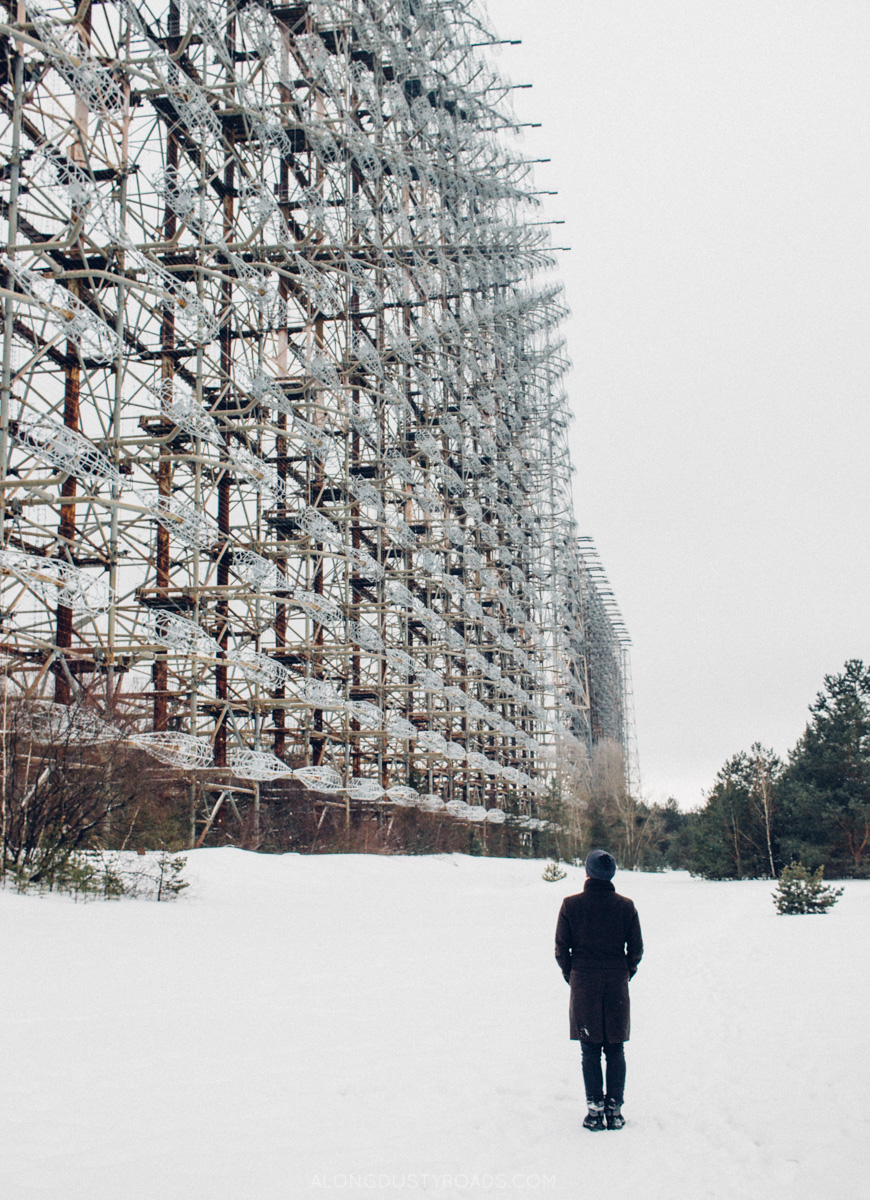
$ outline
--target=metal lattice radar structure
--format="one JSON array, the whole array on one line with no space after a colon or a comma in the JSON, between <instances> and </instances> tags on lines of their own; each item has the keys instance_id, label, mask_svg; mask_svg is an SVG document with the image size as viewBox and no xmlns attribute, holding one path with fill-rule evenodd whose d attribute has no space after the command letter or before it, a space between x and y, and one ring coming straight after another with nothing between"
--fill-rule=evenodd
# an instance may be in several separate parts
<instances>
[{"instance_id":1,"label":"metal lattice radar structure","mask_svg":"<svg viewBox=\"0 0 870 1200\"><path fill-rule=\"evenodd\" d=\"M561 738L589 746L597 727L622 738L624 695L610 617L601 607L572 518L559 287L545 278L552 259L528 164L515 149L507 86L486 62L490 34L473 5L395 0L329 0L286 6L216 0L2 3L3 263L1 571L5 668L11 685L56 711L102 677L141 704L137 742L166 765L263 782L295 770L304 785L364 803L413 804L499 822L507 811L532 820Z\"/></svg>"}]
</instances>

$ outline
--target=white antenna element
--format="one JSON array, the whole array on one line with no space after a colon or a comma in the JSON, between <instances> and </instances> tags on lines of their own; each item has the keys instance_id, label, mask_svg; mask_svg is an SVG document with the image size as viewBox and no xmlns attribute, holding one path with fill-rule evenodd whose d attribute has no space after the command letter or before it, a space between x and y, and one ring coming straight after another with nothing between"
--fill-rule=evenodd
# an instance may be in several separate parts
<instances>
[{"instance_id":1,"label":"white antenna element","mask_svg":"<svg viewBox=\"0 0 870 1200\"><path fill-rule=\"evenodd\" d=\"M184 431L209 443L218 447L223 447L223 439L216 421L203 407L189 388L178 378L162 380L154 392L160 402L163 415Z\"/></svg>"},{"instance_id":2,"label":"white antenna element","mask_svg":"<svg viewBox=\"0 0 870 1200\"><path fill-rule=\"evenodd\" d=\"M56 335L77 343L83 356L96 362L107 362L116 355L118 348L117 336L102 319L67 289L54 280L22 266L8 256L0 256L0 263L14 278L26 294L40 306L46 319L55 326Z\"/></svg>"},{"instance_id":3,"label":"white antenna element","mask_svg":"<svg viewBox=\"0 0 870 1200\"><path fill-rule=\"evenodd\" d=\"M327 709L345 710L347 702L331 684L317 680L310 680L305 686L303 694L304 701L313 707Z\"/></svg>"},{"instance_id":4,"label":"white antenna element","mask_svg":"<svg viewBox=\"0 0 870 1200\"><path fill-rule=\"evenodd\" d=\"M273 503L287 503L286 487L275 469L244 447L232 444L229 448L229 456L236 472L257 491Z\"/></svg>"},{"instance_id":5,"label":"white antenna element","mask_svg":"<svg viewBox=\"0 0 870 1200\"><path fill-rule=\"evenodd\" d=\"M47 463L91 484L102 481L121 487L121 477L115 465L84 435L46 416L40 416L33 420L19 423L15 436L18 443Z\"/></svg>"},{"instance_id":6,"label":"white antenna element","mask_svg":"<svg viewBox=\"0 0 870 1200\"><path fill-rule=\"evenodd\" d=\"M389 799L396 805L406 807L411 807L417 804L420 797L419 792L413 787L402 785L397 785L387 789L386 794Z\"/></svg>"},{"instance_id":7,"label":"white antenna element","mask_svg":"<svg viewBox=\"0 0 870 1200\"><path fill-rule=\"evenodd\" d=\"M349 781L347 790L351 800L374 801L384 797L385 789L376 779L367 777L352 777Z\"/></svg>"},{"instance_id":8,"label":"white antenna element","mask_svg":"<svg viewBox=\"0 0 870 1200\"><path fill-rule=\"evenodd\" d=\"M56 22L38 6L28 2L26 14L34 26L56 70L64 77L71 88L89 109L107 117L114 117L123 108L124 100L123 94L110 73L96 60L89 56L81 57L79 48L69 24Z\"/></svg>"},{"instance_id":9,"label":"white antenna element","mask_svg":"<svg viewBox=\"0 0 870 1200\"><path fill-rule=\"evenodd\" d=\"M347 636L352 643L365 649L377 652L385 647L383 640L374 628L362 622L354 620L347 620Z\"/></svg>"},{"instance_id":10,"label":"white antenna element","mask_svg":"<svg viewBox=\"0 0 870 1200\"><path fill-rule=\"evenodd\" d=\"M310 618L320 624L334 627L340 625L344 620L343 614L336 604L324 596L301 589L297 589L293 594L292 599Z\"/></svg>"},{"instance_id":11,"label":"white antenna element","mask_svg":"<svg viewBox=\"0 0 870 1200\"><path fill-rule=\"evenodd\" d=\"M299 519L300 527L314 539L337 547L341 546L343 542L340 530L326 517L316 509L309 507L302 514Z\"/></svg>"},{"instance_id":12,"label":"white antenna element","mask_svg":"<svg viewBox=\"0 0 870 1200\"><path fill-rule=\"evenodd\" d=\"M39 596L50 608L60 605L71 609L75 612L93 616L107 611L113 602L113 591L105 582L62 560L44 558L12 549L0 550L0 569L12 574Z\"/></svg>"},{"instance_id":13,"label":"white antenna element","mask_svg":"<svg viewBox=\"0 0 870 1200\"><path fill-rule=\"evenodd\" d=\"M77 704L72 706L36 701L29 701L29 709L25 713L24 731L28 733L36 743L52 745L64 744L75 745L98 745L117 742L124 738L119 730L90 711Z\"/></svg>"},{"instance_id":14,"label":"white antenna element","mask_svg":"<svg viewBox=\"0 0 870 1200\"><path fill-rule=\"evenodd\" d=\"M248 646L240 650L229 650L226 658L251 682L258 683L271 690L275 690L290 683L293 678L290 672L282 665L267 655L260 653Z\"/></svg>"},{"instance_id":15,"label":"white antenna element","mask_svg":"<svg viewBox=\"0 0 870 1200\"><path fill-rule=\"evenodd\" d=\"M208 741L183 732L155 732L137 734L130 737L131 743L146 751L165 764L184 769L198 769L208 766L212 759L212 747Z\"/></svg>"},{"instance_id":16,"label":"white antenna element","mask_svg":"<svg viewBox=\"0 0 870 1200\"><path fill-rule=\"evenodd\" d=\"M167 610L155 609L148 612L148 625L150 634L155 642L180 654L208 658L214 657L218 652L218 645L215 639L210 636L194 621Z\"/></svg>"},{"instance_id":17,"label":"white antenna element","mask_svg":"<svg viewBox=\"0 0 870 1200\"><path fill-rule=\"evenodd\" d=\"M367 701L357 700L347 700L344 707L350 718L357 721L365 727L378 729L382 727L384 715L381 709Z\"/></svg>"},{"instance_id":18,"label":"white antenna element","mask_svg":"<svg viewBox=\"0 0 870 1200\"><path fill-rule=\"evenodd\" d=\"M313 791L327 793L336 793L345 789L341 776L335 771L327 767L308 766L303 768L295 769L292 773L305 787Z\"/></svg>"},{"instance_id":19,"label":"white antenna element","mask_svg":"<svg viewBox=\"0 0 870 1200\"><path fill-rule=\"evenodd\" d=\"M245 748L231 747L228 752L228 765L236 777L257 781L268 781L293 774L293 769L289 767L272 753L252 750Z\"/></svg>"},{"instance_id":20,"label":"white antenna element","mask_svg":"<svg viewBox=\"0 0 870 1200\"><path fill-rule=\"evenodd\" d=\"M216 525L203 513L176 496L151 495L135 492L135 500L164 528L180 542L185 545L205 550L218 542L218 530Z\"/></svg>"},{"instance_id":21,"label":"white antenna element","mask_svg":"<svg viewBox=\"0 0 870 1200\"><path fill-rule=\"evenodd\" d=\"M391 736L403 740L409 740L417 737L418 732L417 727L397 713L391 711L387 713L386 717L385 728Z\"/></svg>"},{"instance_id":22,"label":"white antenna element","mask_svg":"<svg viewBox=\"0 0 870 1200\"><path fill-rule=\"evenodd\" d=\"M278 590L290 591L290 584L274 562L251 550L240 548L232 548L232 569L238 577L259 591L270 592Z\"/></svg>"}]
</instances>

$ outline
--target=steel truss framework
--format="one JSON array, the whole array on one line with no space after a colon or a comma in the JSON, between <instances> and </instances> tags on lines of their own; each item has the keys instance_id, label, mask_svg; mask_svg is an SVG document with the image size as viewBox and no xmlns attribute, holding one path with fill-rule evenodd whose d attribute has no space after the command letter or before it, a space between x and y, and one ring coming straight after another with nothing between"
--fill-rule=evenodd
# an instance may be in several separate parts
<instances>
[{"instance_id":1,"label":"steel truss framework","mask_svg":"<svg viewBox=\"0 0 870 1200\"><path fill-rule=\"evenodd\" d=\"M631 640L600 558L591 538L582 536L579 541L581 569L579 576L570 582L572 594L579 597L583 628L588 686L590 731L592 744L605 740L616 743L622 748L626 788L630 796L640 797L641 789L630 656Z\"/></svg>"},{"instance_id":2,"label":"steel truss framework","mask_svg":"<svg viewBox=\"0 0 870 1200\"><path fill-rule=\"evenodd\" d=\"M83 683L98 677L140 699L148 717L137 738L163 762L190 769L226 768L241 779L270 780L296 767L305 784L370 803L466 804L474 811L533 815L558 734L590 745L598 723L610 737L619 699L590 704L602 666L587 635L610 619L593 603L571 508L560 289L541 275L554 264L528 164L514 148L507 86L486 62L492 39L473 4L408 0L327 0L290 6L226 0L3 3L4 311L0 445L4 643L10 676L22 690L68 706Z\"/></svg>"}]
</instances>

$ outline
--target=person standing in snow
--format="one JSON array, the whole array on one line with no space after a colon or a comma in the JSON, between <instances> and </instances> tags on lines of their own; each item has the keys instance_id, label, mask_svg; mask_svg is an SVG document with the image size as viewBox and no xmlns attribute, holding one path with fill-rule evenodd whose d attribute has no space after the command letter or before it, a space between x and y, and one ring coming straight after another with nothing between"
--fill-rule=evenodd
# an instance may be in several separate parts
<instances>
[{"instance_id":1,"label":"person standing in snow","mask_svg":"<svg viewBox=\"0 0 870 1200\"><path fill-rule=\"evenodd\" d=\"M570 983L570 1039L581 1041L582 1067L588 1111L582 1125L592 1131L621 1129L625 1123L621 1110L624 1097L625 1068L624 1045L630 1033L630 1007L628 983L635 973L644 951L638 915L632 900L617 893L611 881L617 867L614 857L604 850L593 850L585 861L587 878L582 892L565 898L562 904L556 929L555 956L566 981ZM601 1051L606 1057L606 1091L602 1076Z\"/></svg>"}]
</instances>

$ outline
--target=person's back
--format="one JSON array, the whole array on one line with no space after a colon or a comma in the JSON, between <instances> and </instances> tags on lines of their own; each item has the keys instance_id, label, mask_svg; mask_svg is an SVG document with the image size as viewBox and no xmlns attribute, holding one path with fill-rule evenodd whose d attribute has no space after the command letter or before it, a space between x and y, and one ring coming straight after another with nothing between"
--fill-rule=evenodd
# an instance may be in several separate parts
<instances>
[{"instance_id":1,"label":"person's back","mask_svg":"<svg viewBox=\"0 0 870 1200\"><path fill-rule=\"evenodd\" d=\"M616 868L615 860L605 851L595 850L586 859L587 878L583 892L565 898L558 917L555 956L571 989L569 1019L571 1039L582 1041L583 1071L588 1109L584 1127L595 1130L620 1128L625 1124L621 1114L625 1074L624 1044L630 1033L630 1006L627 982L634 974L644 952L638 915L632 900L617 893L611 880ZM605 1093L601 1067L602 1051L607 1061L607 1087Z\"/></svg>"},{"instance_id":2,"label":"person's back","mask_svg":"<svg viewBox=\"0 0 870 1200\"><path fill-rule=\"evenodd\" d=\"M607 881L588 878L583 892L567 897L562 905L556 939L563 952L560 965L569 972L572 965L581 965L635 969L641 956L638 950L640 931L636 909L632 901L616 892L613 884ZM566 949L571 951L568 957L563 953ZM629 966L629 953L633 961Z\"/></svg>"}]
</instances>

